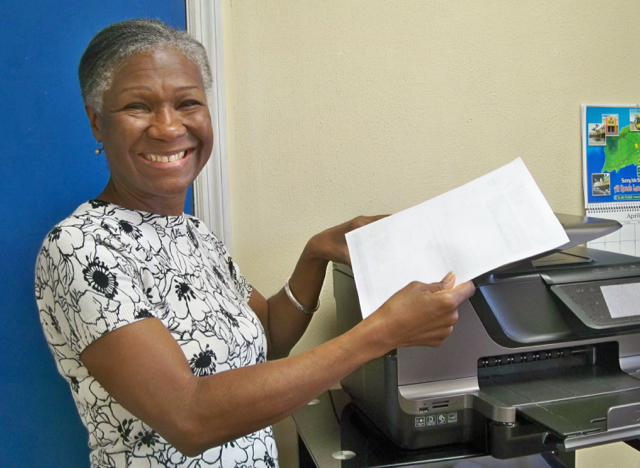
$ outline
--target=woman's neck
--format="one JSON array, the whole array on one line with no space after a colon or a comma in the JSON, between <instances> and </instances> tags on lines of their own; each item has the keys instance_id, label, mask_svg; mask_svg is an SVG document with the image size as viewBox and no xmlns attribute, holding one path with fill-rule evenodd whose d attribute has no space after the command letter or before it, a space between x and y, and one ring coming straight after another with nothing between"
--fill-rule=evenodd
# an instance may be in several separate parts
<instances>
[{"instance_id":1,"label":"woman's neck","mask_svg":"<svg viewBox=\"0 0 640 468\"><path fill-rule=\"evenodd\" d=\"M124 190L120 190L110 179L106 186L96 199L115 204L130 209L153 213L165 216L179 216L183 214L184 204L186 197L186 192L175 196L159 197L142 197Z\"/></svg>"}]
</instances>

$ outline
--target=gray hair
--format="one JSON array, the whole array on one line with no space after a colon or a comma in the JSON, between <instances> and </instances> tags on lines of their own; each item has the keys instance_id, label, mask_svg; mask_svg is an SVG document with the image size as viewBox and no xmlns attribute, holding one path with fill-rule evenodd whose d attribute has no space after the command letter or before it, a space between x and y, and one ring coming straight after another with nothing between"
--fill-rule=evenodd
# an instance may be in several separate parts
<instances>
[{"instance_id":1,"label":"gray hair","mask_svg":"<svg viewBox=\"0 0 640 468\"><path fill-rule=\"evenodd\" d=\"M212 76L206 51L200 42L190 36L184 31L173 28L159 21L150 19L133 19L110 25L98 32L89 44L81 58L78 69L81 92L85 105L92 107L98 112L102 112L103 94L110 87L115 69L126 59L136 54L164 48L172 48L181 52L199 68L207 96L212 88Z\"/></svg>"}]
</instances>

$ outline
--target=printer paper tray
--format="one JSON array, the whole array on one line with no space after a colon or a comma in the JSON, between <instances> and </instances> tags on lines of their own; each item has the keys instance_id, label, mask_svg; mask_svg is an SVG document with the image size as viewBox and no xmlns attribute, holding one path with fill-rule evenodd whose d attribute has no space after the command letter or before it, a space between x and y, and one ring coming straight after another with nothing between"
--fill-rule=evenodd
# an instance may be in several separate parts
<instances>
[{"instance_id":1,"label":"printer paper tray","mask_svg":"<svg viewBox=\"0 0 640 468\"><path fill-rule=\"evenodd\" d=\"M558 450L570 450L610 442L640 437L640 381L621 371L612 371L595 366L590 369L559 369L528 373L524 375L496 376L481 380L478 398L484 402L477 407L489 418L500 421L500 416L509 414L509 409L542 426L559 439ZM491 414L486 414L490 408Z\"/></svg>"},{"instance_id":2,"label":"printer paper tray","mask_svg":"<svg viewBox=\"0 0 640 468\"><path fill-rule=\"evenodd\" d=\"M568 450L573 450L594 445L633 438L640 437L640 390L625 392L618 392L613 394L571 399L564 401L521 407L516 409L527 418L534 421L547 428L563 440L557 448Z\"/></svg>"}]
</instances>

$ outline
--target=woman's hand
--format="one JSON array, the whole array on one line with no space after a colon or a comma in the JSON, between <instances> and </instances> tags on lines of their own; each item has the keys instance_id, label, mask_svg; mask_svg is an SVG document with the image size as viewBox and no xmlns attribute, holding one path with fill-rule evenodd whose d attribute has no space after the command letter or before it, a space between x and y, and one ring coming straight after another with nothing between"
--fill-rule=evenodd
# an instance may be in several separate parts
<instances>
[{"instance_id":1,"label":"woman's hand","mask_svg":"<svg viewBox=\"0 0 640 468\"><path fill-rule=\"evenodd\" d=\"M328 261L345 264L351 266L351 261L346 241L345 235L349 232L388 216L389 215L379 215L377 216L359 216L349 221L333 227L319 233L312 237L305 248L305 254Z\"/></svg>"},{"instance_id":2,"label":"woman's hand","mask_svg":"<svg viewBox=\"0 0 640 468\"><path fill-rule=\"evenodd\" d=\"M475 288L471 282L466 282L454 287L455 277L454 273L450 273L438 283L427 284L414 281L396 293L375 312L370 317L375 326L374 340L378 341L383 348L383 354L399 347L416 346L439 346L452 333L454 324L458 321L458 306L474 294Z\"/></svg>"}]
</instances>

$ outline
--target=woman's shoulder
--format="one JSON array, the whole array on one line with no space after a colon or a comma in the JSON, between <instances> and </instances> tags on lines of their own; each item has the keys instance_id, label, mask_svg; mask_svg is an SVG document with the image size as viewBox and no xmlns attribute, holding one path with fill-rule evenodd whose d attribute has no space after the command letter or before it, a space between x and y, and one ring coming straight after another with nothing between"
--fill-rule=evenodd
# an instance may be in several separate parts
<instances>
[{"instance_id":1,"label":"woman's shoulder","mask_svg":"<svg viewBox=\"0 0 640 468\"><path fill-rule=\"evenodd\" d=\"M205 241L206 246L211 250L215 251L221 256L226 258L230 256L229 252L224 244L213 231L211 231L201 219L189 214L184 214L187 226L189 236L193 236L194 232L189 232L191 230L198 233L198 237Z\"/></svg>"},{"instance_id":2,"label":"woman's shoulder","mask_svg":"<svg viewBox=\"0 0 640 468\"><path fill-rule=\"evenodd\" d=\"M89 224L97 223L97 217L92 216L91 210L93 209L90 202L85 202L75 209L72 214L71 214L59 222L48 232L43 242L43 246L59 241L61 238L76 237Z\"/></svg>"},{"instance_id":3,"label":"woman's shoulder","mask_svg":"<svg viewBox=\"0 0 640 468\"><path fill-rule=\"evenodd\" d=\"M197 229L199 233L210 235L216 237L208 228L202 220L193 215L186 213L183 215L186 221L187 225Z\"/></svg>"},{"instance_id":4,"label":"woman's shoulder","mask_svg":"<svg viewBox=\"0 0 640 468\"><path fill-rule=\"evenodd\" d=\"M79 206L68 216L56 224L46 235L39 252L48 251L59 251L63 254L68 255L79 246L92 239L103 239L107 243L113 243L122 237L122 233L135 230L139 231L135 224L142 224L142 216L132 216L122 210L118 206L99 200L89 200Z\"/></svg>"},{"instance_id":5,"label":"woman's shoulder","mask_svg":"<svg viewBox=\"0 0 640 468\"><path fill-rule=\"evenodd\" d=\"M98 200L90 200L80 205L69 215L54 226L51 231L55 231L60 229L64 229L68 227L76 227L81 224L99 223L102 218L109 217L111 210L109 208L111 205L105 202Z\"/></svg>"}]
</instances>

